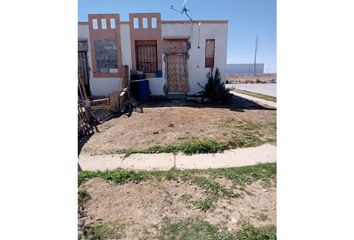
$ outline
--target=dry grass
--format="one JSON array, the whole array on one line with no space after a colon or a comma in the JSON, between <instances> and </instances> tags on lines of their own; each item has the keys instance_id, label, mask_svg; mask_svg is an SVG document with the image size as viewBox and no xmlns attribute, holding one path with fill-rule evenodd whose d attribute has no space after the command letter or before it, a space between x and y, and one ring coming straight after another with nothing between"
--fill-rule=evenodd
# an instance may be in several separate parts
<instances>
[{"instance_id":1,"label":"dry grass","mask_svg":"<svg viewBox=\"0 0 354 240\"><path fill-rule=\"evenodd\" d=\"M129 179L116 182L111 179L121 179L123 173L128 173L127 177L134 173L121 170L113 172L101 173L101 177L93 177L81 183L79 190L89 197L84 201L79 202L82 212L79 219L81 239L90 239L89 236L99 239L113 238L118 239L159 239L167 233L166 239L170 239L174 234L185 235L180 232L168 231L175 225L194 219L202 219L206 225L212 225L216 230L223 229L234 231L241 230L246 222L257 228L276 224L276 173L275 164L265 164L250 167L193 171L189 170L184 171L172 170L165 172L135 172L133 176L141 174L146 176L137 182ZM188 226L182 226L184 230L188 231ZM199 238L185 238L189 239L201 239Z\"/></svg>"},{"instance_id":2,"label":"dry grass","mask_svg":"<svg viewBox=\"0 0 354 240\"><path fill-rule=\"evenodd\" d=\"M98 126L100 132L93 135L82 148L81 154L110 154L114 153L140 149L140 150L153 149L174 149L174 146L183 146L187 143L195 142L195 140L212 141L235 148L240 147L255 146L267 142L272 142L276 141L276 111L257 107L251 107L239 106L235 103L227 106L214 106L202 104L196 104L187 103L178 106L166 104L155 106L149 106L144 108L144 113L135 113L129 118L124 116L110 120Z\"/></svg>"}]
</instances>

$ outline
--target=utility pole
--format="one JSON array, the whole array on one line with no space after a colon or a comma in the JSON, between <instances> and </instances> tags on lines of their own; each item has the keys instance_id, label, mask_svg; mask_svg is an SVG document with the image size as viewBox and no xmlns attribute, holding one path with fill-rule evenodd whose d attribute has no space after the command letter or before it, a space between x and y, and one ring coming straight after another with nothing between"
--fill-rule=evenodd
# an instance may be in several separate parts
<instances>
[{"instance_id":1,"label":"utility pole","mask_svg":"<svg viewBox=\"0 0 354 240\"><path fill-rule=\"evenodd\" d=\"M255 50L254 63L254 74L256 77L256 58L257 54L258 40L258 35L257 33L256 38Z\"/></svg>"}]
</instances>

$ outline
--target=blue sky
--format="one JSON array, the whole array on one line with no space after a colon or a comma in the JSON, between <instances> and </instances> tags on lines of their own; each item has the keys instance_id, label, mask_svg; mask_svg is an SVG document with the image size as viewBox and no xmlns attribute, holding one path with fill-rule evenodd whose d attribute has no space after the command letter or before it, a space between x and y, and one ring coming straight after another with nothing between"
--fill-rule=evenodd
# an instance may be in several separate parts
<instances>
[{"instance_id":1,"label":"blue sky","mask_svg":"<svg viewBox=\"0 0 354 240\"><path fill-rule=\"evenodd\" d=\"M276 72L276 0L188 0L186 6L190 10L190 14L193 20L229 20L228 33L228 42L227 63L253 63L256 33L259 35L257 62L265 64L265 72ZM122 20L128 20L129 13L138 12L160 12L163 20L187 20L187 17L171 10L169 6L173 5L179 9L184 0L78 0L78 15L79 21L87 21L87 15L91 13L119 13Z\"/></svg>"}]
</instances>

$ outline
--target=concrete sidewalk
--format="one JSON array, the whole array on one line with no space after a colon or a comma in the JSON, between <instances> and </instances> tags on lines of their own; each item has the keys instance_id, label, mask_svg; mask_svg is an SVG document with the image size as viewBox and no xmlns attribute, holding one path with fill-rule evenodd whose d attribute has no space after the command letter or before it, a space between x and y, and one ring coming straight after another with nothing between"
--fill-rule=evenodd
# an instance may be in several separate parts
<instances>
[{"instance_id":1,"label":"concrete sidewalk","mask_svg":"<svg viewBox=\"0 0 354 240\"><path fill-rule=\"evenodd\" d=\"M230 91L230 93L231 93L242 98L244 98L259 104L267 107L276 108L276 103L271 101L266 100L259 98L258 98L248 95L233 91Z\"/></svg>"},{"instance_id":2,"label":"concrete sidewalk","mask_svg":"<svg viewBox=\"0 0 354 240\"><path fill-rule=\"evenodd\" d=\"M134 154L124 159L121 155L99 155L93 156L83 155L79 157L79 163L82 170L96 171L97 170L113 170L119 168L134 170L168 170L174 167L181 169L199 169L218 168L237 167L253 165L260 163L276 162L276 146L271 144L266 144L261 146L250 148L243 148L224 151L224 153L186 155L179 153L175 155L167 153L153 154Z\"/></svg>"}]
</instances>

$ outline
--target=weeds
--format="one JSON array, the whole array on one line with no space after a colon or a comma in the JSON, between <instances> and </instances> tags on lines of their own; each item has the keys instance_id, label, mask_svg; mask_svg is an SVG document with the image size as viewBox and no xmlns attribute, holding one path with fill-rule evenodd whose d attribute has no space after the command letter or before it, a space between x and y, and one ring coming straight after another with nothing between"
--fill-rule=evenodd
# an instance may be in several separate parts
<instances>
[{"instance_id":1,"label":"weeds","mask_svg":"<svg viewBox=\"0 0 354 240\"><path fill-rule=\"evenodd\" d=\"M109 222L104 224L96 226L89 226L84 232L84 236L88 239L98 239L96 240L105 239L120 239L125 236L124 235L123 233L124 225L121 224L117 222Z\"/></svg>"},{"instance_id":2,"label":"weeds","mask_svg":"<svg viewBox=\"0 0 354 240\"><path fill-rule=\"evenodd\" d=\"M187 155L202 153L213 153L222 152L229 148L225 145L217 142L213 140L204 140L195 139L176 145L172 145L162 146L158 145L150 147L146 149L125 149L116 151L115 153L124 154L125 158L131 156L129 155L140 153L144 154L159 153L172 153L176 154L177 152L181 152Z\"/></svg>"},{"instance_id":3,"label":"weeds","mask_svg":"<svg viewBox=\"0 0 354 240\"><path fill-rule=\"evenodd\" d=\"M228 240L234 239L233 234L226 231L218 231L217 227L214 226L207 222L203 220L197 219L188 219L181 222L173 223L165 223L161 230L161 237L158 239L168 240L175 240L179 239L188 240L198 240L202 239L219 240L223 239Z\"/></svg>"},{"instance_id":4,"label":"weeds","mask_svg":"<svg viewBox=\"0 0 354 240\"><path fill-rule=\"evenodd\" d=\"M85 190L79 189L78 194L78 199L79 205L83 204L86 201L90 199L91 199L91 197L87 191Z\"/></svg>"},{"instance_id":5,"label":"weeds","mask_svg":"<svg viewBox=\"0 0 354 240\"><path fill-rule=\"evenodd\" d=\"M276 163L267 163L258 165L235 168L225 168L201 170L181 170L174 168L168 171L131 171L120 169L109 171L98 171L94 172L88 171L79 171L78 178L79 185L88 180L96 177L100 177L108 181L110 181L116 184L123 184L130 181L135 182L139 182L146 179L151 178L159 179L164 178L171 180L181 179L182 181L186 181L190 180L197 185L213 193L222 194L225 196L233 197L231 192L230 192L219 184L205 177L197 176L203 174L208 176L212 179L218 177L224 177L232 181L235 186L238 185L249 184L258 180L265 181L275 180L276 176Z\"/></svg>"},{"instance_id":6,"label":"weeds","mask_svg":"<svg viewBox=\"0 0 354 240\"><path fill-rule=\"evenodd\" d=\"M117 184L123 184L127 182L139 182L148 179L157 179L161 182L161 179L174 180L190 181L199 187L206 190L207 194L210 196L205 199L197 201L194 205L203 211L206 211L213 207L213 203L219 199L219 197L236 198L241 196L241 194L236 192L232 189L227 189L213 179L223 177L232 181L234 187L240 185L249 184L258 180L260 180L267 183L276 178L276 163L269 163L246 167L200 170L181 170L174 168L168 171L130 171L119 169L112 171L102 171L93 172L83 171L79 172L79 185L91 178L100 177L107 181ZM193 197L187 194L183 194L180 200L187 202ZM85 197L85 193L79 193L79 199Z\"/></svg>"},{"instance_id":7,"label":"weeds","mask_svg":"<svg viewBox=\"0 0 354 240\"><path fill-rule=\"evenodd\" d=\"M227 197L235 197L236 195L231 191L225 188L218 183L211 180L205 177L197 176L193 178L193 182L198 186L209 191L210 191L211 194L215 196L223 195Z\"/></svg>"},{"instance_id":8,"label":"weeds","mask_svg":"<svg viewBox=\"0 0 354 240\"><path fill-rule=\"evenodd\" d=\"M230 180L232 180L234 185L238 185L249 184L258 180L267 182L271 180L275 180L276 176L276 163L267 163L265 164L260 164L252 166L248 166L237 168L210 169L210 174L215 177L224 177Z\"/></svg>"},{"instance_id":9,"label":"weeds","mask_svg":"<svg viewBox=\"0 0 354 240\"><path fill-rule=\"evenodd\" d=\"M181 195L180 199L184 202L187 202L192 199L192 196L188 194L184 193L185 194Z\"/></svg>"},{"instance_id":10,"label":"weeds","mask_svg":"<svg viewBox=\"0 0 354 240\"><path fill-rule=\"evenodd\" d=\"M200 200L199 200L195 202L195 206L199 209L200 209L205 212L210 209L213 205L213 203L215 199L211 197L207 197L207 198Z\"/></svg>"},{"instance_id":11,"label":"weeds","mask_svg":"<svg viewBox=\"0 0 354 240\"><path fill-rule=\"evenodd\" d=\"M276 227L272 225L264 226L265 227L256 228L255 226L248 224L246 224L238 231L235 234L237 240L276 240Z\"/></svg>"},{"instance_id":12,"label":"weeds","mask_svg":"<svg viewBox=\"0 0 354 240\"><path fill-rule=\"evenodd\" d=\"M123 184L127 182L139 182L146 178L146 176L143 172L127 171L121 170L118 170L114 171L103 171L105 172L99 171L94 172L86 171L81 171L79 172L78 181L80 186L83 182L84 182L92 178L99 177L100 177L107 181L110 181L116 184Z\"/></svg>"},{"instance_id":13,"label":"weeds","mask_svg":"<svg viewBox=\"0 0 354 240\"><path fill-rule=\"evenodd\" d=\"M176 239L193 240L205 239L214 240L276 240L276 227L272 225L267 226L258 228L252 225L248 224L242 226L242 228L237 231L231 231L224 229L220 229L206 221L199 219L188 219L183 221L175 223L171 223L167 222L163 226L160 233L161 237L158 239L165 239L178 240Z\"/></svg>"}]
</instances>

